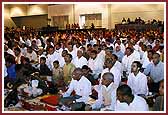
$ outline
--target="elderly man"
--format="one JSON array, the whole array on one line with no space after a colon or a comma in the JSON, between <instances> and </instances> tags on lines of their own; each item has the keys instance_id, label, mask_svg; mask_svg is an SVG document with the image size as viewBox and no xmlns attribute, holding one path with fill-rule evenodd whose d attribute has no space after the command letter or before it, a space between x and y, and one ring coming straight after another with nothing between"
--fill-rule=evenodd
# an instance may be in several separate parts
<instances>
[{"instance_id":1,"label":"elderly man","mask_svg":"<svg viewBox=\"0 0 168 115\"><path fill-rule=\"evenodd\" d=\"M76 110L76 108L79 108L74 104L85 103L88 101L89 97L89 96L91 93L91 84L90 82L86 77L82 76L82 69L78 68L77 68L73 71L72 75L72 79L73 78L70 83L68 90L63 94L63 98L61 99L61 103L65 105L69 106L74 110ZM71 95L74 90L75 94L76 95L71 96Z\"/></svg>"},{"instance_id":2,"label":"elderly man","mask_svg":"<svg viewBox=\"0 0 168 115\"><path fill-rule=\"evenodd\" d=\"M97 88L94 88L97 90L98 94L98 98L95 103L91 105L88 105L84 108L87 110L94 109L109 110L114 110L116 102L116 94L117 86L118 85L114 84L114 77L112 73L108 72L106 73L104 73L102 77L102 80L101 85L97 86Z\"/></svg>"}]
</instances>

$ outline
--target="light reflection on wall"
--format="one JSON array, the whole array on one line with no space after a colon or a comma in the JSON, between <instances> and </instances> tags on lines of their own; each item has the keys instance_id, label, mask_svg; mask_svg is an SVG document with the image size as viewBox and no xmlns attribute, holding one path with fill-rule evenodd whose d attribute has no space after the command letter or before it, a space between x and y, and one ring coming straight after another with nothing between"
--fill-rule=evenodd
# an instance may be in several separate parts
<instances>
[{"instance_id":1,"label":"light reflection on wall","mask_svg":"<svg viewBox=\"0 0 168 115\"><path fill-rule=\"evenodd\" d=\"M11 7L10 13L10 17L23 16L27 15L25 13L27 12L22 11L24 10L19 7L13 7L12 9Z\"/></svg>"},{"instance_id":2,"label":"light reflection on wall","mask_svg":"<svg viewBox=\"0 0 168 115\"><path fill-rule=\"evenodd\" d=\"M44 14L46 12L39 6L33 6L28 9L28 13L26 14L31 15L35 15Z\"/></svg>"}]
</instances>

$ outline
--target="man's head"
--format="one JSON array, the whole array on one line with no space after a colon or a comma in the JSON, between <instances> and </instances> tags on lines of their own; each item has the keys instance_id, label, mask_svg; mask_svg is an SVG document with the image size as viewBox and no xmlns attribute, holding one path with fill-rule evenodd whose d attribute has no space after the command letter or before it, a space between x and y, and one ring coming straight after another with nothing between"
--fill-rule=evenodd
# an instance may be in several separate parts
<instances>
[{"instance_id":1,"label":"man's head","mask_svg":"<svg viewBox=\"0 0 168 115\"><path fill-rule=\"evenodd\" d=\"M153 57L153 53L154 54L153 50L149 50L147 53L147 57L150 59L154 58Z\"/></svg>"},{"instance_id":2,"label":"man's head","mask_svg":"<svg viewBox=\"0 0 168 115\"><path fill-rule=\"evenodd\" d=\"M65 55L64 59L66 63L70 63L72 60L72 55L70 54L66 54L66 57Z\"/></svg>"},{"instance_id":3,"label":"man's head","mask_svg":"<svg viewBox=\"0 0 168 115\"><path fill-rule=\"evenodd\" d=\"M55 47L57 51L58 50L61 48L61 44L60 43L56 43Z\"/></svg>"},{"instance_id":4,"label":"man's head","mask_svg":"<svg viewBox=\"0 0 168 115\"><path fill-rule=\"evenodd\" d=\"M56 60L53 62L54 68L58 68L59 66L59 62L60 61Z\"/></svg>"},{"instance_id":5,"label":"man's head","mask_svg":"<svg viewBox=\"0 0 168 115\"><path fill-rule=\"evenodd\" d=\"M45 64L46 62L46 58L45 57L41 57L40 60L40 64Z\"/></svg>"},{"instance_id":6,"label":"man's head","mask_svg":"<svg viewBox=\"0 0 168 115\"><path fill-rule=\"evenodd\" d=\"M80 68L76 68L72 73L72 78L75 80L79 81L82 76L82 69Z\"/></svg>"},{"instance_id":7,"label":"man's head","mask_svg":"<svg viewBox=\"0 0 168 115\"><path fill-rule=\"evenodd\" d=\"M129 56L133 53L133 49L131 47L127 47L126 50L126 52L125 52L127 56Z\"/></svg>"},{"instance_id":8,"label":"man's head","mask_svg":"<svg viewBox=\"0 0 168 115\"><path fill-rule=\"evenodd\" d=\"M114 64L112 59L111 58L107 58L104 63L105 67L111 69L112 68Z\"/></svg>"},{"instance_id":9,"label":"man's head","mask_svg":"<svg viewBox=\"0 0 168 115\"><path fill-rule=\"evenodd\" d=\"M65 55L69 53L68 52L67 50L63 50L62 53L62 57L63 57L67 56Z\"/></svg>"},{"instance_id":10,"label":"man's head","mask_svg":"<svg viewBox=\"0 0 168 115\"><path fill-rule=\"evenodd\" d=\"M27 47L27 51L28 53L32 53L33 51L32 47Z\"/></svg>"},{"instance_id":11,"label":"man's head","mask_svg":"<svg viewBox=\"0 0 168 115\"><path fill-rule=\"evenodd\" d=\"M97 57L97 51L96 50L92 50L90 54L90 56L93 60L94 59Z\"/></svg>"},{"instance_id":12,"label":"man's head","mask_svg":"<svg viewBox=\"0 0 168 115\"><path fill-rule=\"evenodd\" d=\"M87 65L83 65L85 66L82 66L82 71L84 76L85 76L90 73L88 72L91 71L89 67Z\"/></svg>"},{"instance_id":13,"label":"man's head","mask_svg":"<svg viewBox=\"0 0 168 115\"><path fill-rule=\"evenodd\" d=\"M15 56L20 56L18 55L22 52L21 51L19 47L15 47L17 48L14 48L14 52Z\"/></svg>"},{"instance_id":14,"label":"man's head","mask_svg":"<svg viewBox=\"0 0 168 115\"><path fill-rule=\"evenodd\" d=\"M105 50L105 52L106 56L111 57L111 56L113 52L113 48L112 47L108 48L108 46Z\"/></svg>"},{"instance_id":15,"label":"man's head","mask_svg":"<svg viewBox=\"0 0 168 115\"><path fill-rule=\"evenodd\" d=\"M102 85L105 85L106 87L109 86L113 81L114 83L114 75L112 73L108 72L106 73L104 73L102 77L102 83L101 81Z\"/></svg>"},{"instance_id":16,"label":"man's head","mask_svg":"<svg viewBox=\"0 0 168 115\"><path fill-rule=\"evenodd\" d=\"M114 63L118 60L118 56L116 54L112 54L112 57L111 57L114 64L116 64Z\"/></svg>"},{"instance_id":17,"label":"man's head","mask_svg":"<svg viewBox=\"0 0 168 115\"><path fill-rule=\"evenodd\" d=\"M116 50L115 48L116 52L118 52L122 49L121 48L120 46L116 46Z\"/></svg>"},{"instance_id":18,"label":"man's head","mask_svg":"<svg viewBox=\"0 0 168 115\"><path fill-rule=\"evenodd\" d=\"M132 91L130 87L127 85L126 84L119 86L117 89L117 99L122 103L123 102L127 102L129 97L133 96L132 95Z\"/></svg>"},{"instance_id":19,"label":"man's head","mask_svg":"<svg viewBox=\"0 0 168 115\"><path fill-rule=\"evenodd\" d=\"M121 40L120 39L116 39L116 42L119 46L121 44Z\"/></svg>"},{"instance_id":20,"label":"man's head","mask_svg":"<svg viewBox=\"0 0 168 115\"><path fill-rule=\"evenodd\" d=\"M160 61L160 55L158 53L154 53L153 56L153 61L154 65L157 65Z\"/></svg>"},{"instance_id":21,"label":"man's head","mask_svg":"<svg viewBox=\"0 0 168 115\"><path fill-rule=\"evenodd\" d=\"M70 52L73 51L73 45L70 43L68 43L67 47Z\"/></svg>"},{"instance_id":22,"label":"man's head","mask_svg":"<svg viewBox=\"0 0 168 115\"><path fill-rule=\"evenodd\" d=\"M83 50L79 49L77 52L77 54L78 58L82 57L83 53Z\"/></svg>"},{"instance_id":23,"label":"man's head","mask_svg":"<svg viewBox=\"0 0 168 115\"><path fill-rule=\"evenodd\" d=\"M131 66L131 72L136 73L140 71L142 66L142 64L138 61L134 61Z\"/></svg>"}]
</instances>

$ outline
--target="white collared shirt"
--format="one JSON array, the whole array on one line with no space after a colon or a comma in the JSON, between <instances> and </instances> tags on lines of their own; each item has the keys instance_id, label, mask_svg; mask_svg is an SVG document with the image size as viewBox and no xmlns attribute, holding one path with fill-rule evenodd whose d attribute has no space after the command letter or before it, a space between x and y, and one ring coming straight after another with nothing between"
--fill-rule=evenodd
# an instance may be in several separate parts
<instances>
[{"instance_id":1,"label":"white collared shirt","mask_svg":"<svg viewBox=\"0 0 168 115\"><path fill-rule=\"evenodd\" d=\"M136 75L136 76L132 73L129 74L128 78L127 85L129 85L133 92L133 94L137 94L135 95L142 94L147 95L148 93L147 77L146 75L140 72Z\"/></svg>"},{"instance_id":2,"label":"white collared shirt","mask_svg":"<svg viewBox=\"0 0 168 115\"><path fill-rule=\"evenodd\" d=\"M103 75L103 74L107 72L111 72L114 76L114 85L115 83L118 87L121 81L121 73L117 68L113 66L109 71L109 68L104 69L101 74L101 80Z\"/></svg>"},{"instance_id":3,"label":"white collared shirt","mask_svg":"<svg viewBox=\"0 0 168 115\"><path fill-rule=\"evenodd\" d=\"M70 95L72 92L74 90L76 94L82 96L81 98L75 100L78 102L85 102L86 104L87 100L88 102L89 96L91 93L91 82L85 77L83 75L79 81L75 80L72 79L70 85L68 89L64 94L63 97L67 97L70 96Z\"/></svg>"},{"instance_id":4,"label":"white collared shirt","mask_svg":"<svg viewBox=\"0 0 168 115\"><path fill-rule=\"evenodd\" d=\"M83 57L78 58L77 56L76 58L72 60L72 62L75 66L76 68L80 67L78 68L82 68L83 65L87 65L88 63L86 58L82 56Z\"/></svg>"}]
</instances>

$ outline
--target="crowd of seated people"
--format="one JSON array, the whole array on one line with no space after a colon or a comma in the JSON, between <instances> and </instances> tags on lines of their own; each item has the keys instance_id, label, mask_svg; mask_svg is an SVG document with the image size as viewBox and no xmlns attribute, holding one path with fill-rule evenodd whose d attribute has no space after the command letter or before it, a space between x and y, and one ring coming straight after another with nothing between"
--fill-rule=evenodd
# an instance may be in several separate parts
<instances>
[{"instance_id":1,"label":"crowd of seated people","mask_svg":"<svg viewBox=\"0 0 168 115\"><path fill-rule=\"evenodd\" d=\"M159 83L164 81L164 52L164 33L162 33L158 30L147 30L142 32L138 32L135 30L130 30L124 31L113 29L115 30L106 30L104 33L102 30L69 32L55 32L48 34L40 35L36 30L25 30L18 28L5 28L4 33L4 76L5 88L9 88L9 84L13 84L16 88L19 84L25 83L27 78L34 72L38 72L40 76L49 76L47 77L51 82L50 89L56 88L64 92L60 94L61 98L60 105L64 105L73 110L93 110L126 111L147 111L149 110L146 98L151 92L158 94L161 89L163 98L163 83L161 87ZM93 89L97 93L94 104L89 103L90 97L93 93ZM46 87L41 87L44 95L47 92ZM154 110L161 110L156 108L160 106L155 104ZM75 95L71 95L74 91Z\"/></svg>"},{"instance_id":2,"label":"crowd of seated people","mask_svg":"<svg viewBox=\"0 0 168 115\"><path fill-rule=\"evenodd\" d=\"M159 20L158 21L155 19L144 21L146 20L141 19L141 17L135 18L135 20L132 20L129 18L126 20L124 16L121 22L123 24L146 24L159 25L159 26L163 25L164 22L163 22Z\"/></svg>"}]
</instances>

